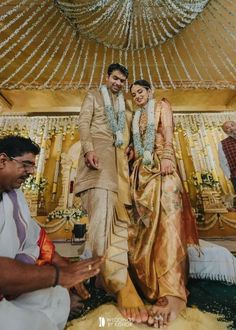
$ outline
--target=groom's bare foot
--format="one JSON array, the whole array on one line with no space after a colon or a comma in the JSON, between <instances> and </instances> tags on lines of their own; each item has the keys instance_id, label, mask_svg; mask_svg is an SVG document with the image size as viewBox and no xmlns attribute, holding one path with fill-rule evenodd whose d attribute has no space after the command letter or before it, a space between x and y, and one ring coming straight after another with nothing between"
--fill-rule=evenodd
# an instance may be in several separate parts
<instances>
[{"instance_id":1,"label":"groom's bare foot","mask_svg":"<svg viewBox=\"0 0 236 330\"><path fill-rule=\"evenodd\" d=\"M147 310L144 305L135 288L128 274L127 282L126 286L120 290L117 294L117 300L118 308L124 318L125 318L132 322L141 323L147 323L149 315Z\"/></svg>"},{"instance_id":2,"label":"groom's bare foot","mask_svg":"<svg viewBox=\"0 0 236 330\"><path fill-rule=\"evenodd\" d=\"M134 307L130 308L118 307L120 312L121 313L123 317L132 322L137 323L147 323L148 319L148 313L145 307L143 306L141 307Z\"/></svg>"},{"instance_id":3,"label":"groom's bare foot","mask_svg":"<svg viewBox=\"0 0 236 330\"><path fill-rule=\"evenodd\" d=\"M179 314L182 310L186 308L186 304L185 301L177 297L173 296L166 296L158 299L155 305L153 305L149 312L148 324L154 326L154 327L159 329L166 328L169 323L177 318Z\"/></svg>"}]
</instances>

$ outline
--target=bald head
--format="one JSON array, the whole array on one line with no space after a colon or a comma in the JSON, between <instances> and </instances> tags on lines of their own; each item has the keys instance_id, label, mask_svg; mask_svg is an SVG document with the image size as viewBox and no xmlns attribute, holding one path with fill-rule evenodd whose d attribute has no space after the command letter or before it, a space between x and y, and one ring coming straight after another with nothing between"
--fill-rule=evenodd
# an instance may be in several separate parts
<instances>
[{"instance_id":1,"label":"bald head","mask_svg":"<svg viewBox=\"0 0 236 330\"><path fill-rule=\"evenodd\" d=\"M227 121L223 123L222 128L224 132L228 135L233 137L236 138L236 122L232 121Z\"/></svg>"}]
</instances>

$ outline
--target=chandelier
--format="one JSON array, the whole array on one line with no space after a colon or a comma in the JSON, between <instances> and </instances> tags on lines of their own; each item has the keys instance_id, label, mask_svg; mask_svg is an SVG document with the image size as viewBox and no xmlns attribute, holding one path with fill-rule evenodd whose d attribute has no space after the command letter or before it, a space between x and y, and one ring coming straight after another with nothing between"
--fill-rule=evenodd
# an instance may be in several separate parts
<instances>
[{"instance_id":1,"label":"chandelier","mask_svg":"<svg viewBox=\"0 0 236 330\"><path fill-rule=\"evenodd\" d=\"M109 48L120 49L128 49L137 50L154 47L159 45L165 43L167 39L172 38L195 19L198 14L202 12L209 0L184 0L182 1L176 0L108 0L55 0L56 4L72 25L80 34L89 39L91 39Z\"/></svg>"}]
</instances>

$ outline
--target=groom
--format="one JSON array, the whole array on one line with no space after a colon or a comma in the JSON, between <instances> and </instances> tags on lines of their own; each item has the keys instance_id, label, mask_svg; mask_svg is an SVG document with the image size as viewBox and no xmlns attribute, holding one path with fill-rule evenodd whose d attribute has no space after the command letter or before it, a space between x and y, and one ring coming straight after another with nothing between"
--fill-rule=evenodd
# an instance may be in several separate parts
<instances>
[{"instance_id":1,"label":"groom","mask_svg":"<svg viewBox=\"0 0 236 330\"><path fill-rule=\"evenodd\" d=\"M79 164L77 182L75 189L76 193L81 197L82 203L88 214L89 222L88 244L94 256L101 256L106 254L107 258L101 273L101 281L106 290L116 294L119 308L124 316L135 322L146 322L148 317L147 312L130 279L127 271L128 263L127 253L128 249L127 243L129 218L126 208L131 205L128 162L132 157L133 150L130 146L130 133L132 118L132 113L124 99L122 89L128 77L128 70L123 66L117 63L113 63L108 68L106 82L100 89L89 91L82 104L79 121L79 130L82 148Z\"/></svg>"}]
</instances>

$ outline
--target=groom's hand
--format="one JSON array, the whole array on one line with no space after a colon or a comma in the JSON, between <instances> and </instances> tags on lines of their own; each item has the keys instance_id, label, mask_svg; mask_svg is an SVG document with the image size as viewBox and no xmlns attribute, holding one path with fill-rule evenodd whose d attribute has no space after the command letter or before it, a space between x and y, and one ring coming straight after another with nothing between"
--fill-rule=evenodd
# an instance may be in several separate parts
<instances>
[{"instance_id":1,"label":"groom's hand","mask_svg":"<svg viewBox=\"0 0 236 330\"><path fill-rule=\"evenodd\" d=\"M90 151L86 153L84 157L85 157L85 163L88 168L95 169L99 169L99 160L94 151Z\"/></svg>"}]
</instances>

